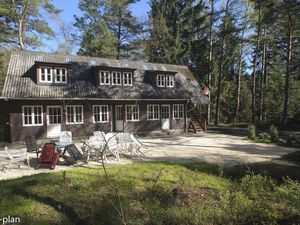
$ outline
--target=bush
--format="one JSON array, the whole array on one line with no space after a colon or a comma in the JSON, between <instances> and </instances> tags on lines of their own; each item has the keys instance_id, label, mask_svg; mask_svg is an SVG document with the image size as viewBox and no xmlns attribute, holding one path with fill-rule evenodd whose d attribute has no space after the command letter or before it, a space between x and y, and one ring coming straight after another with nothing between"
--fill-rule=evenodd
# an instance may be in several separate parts
<instances>
[{"instance_id":1,"label":"bush","mask_svg":"<svg viewBox=\"0 0 300 225\"><path fill-rule=\"evenodd\" d=\"M287 179L282 186L278 186L273 179L266 176L258 175L248 175L243 178L239 184L234 184L226 191L221 196L220 208L223 209L222 213L218 219L219 224L297 224L300 218L299 205L300 194L299 193L300 184L290 179Z\"/></svg>"},{"instance_id":2,"label":"bush","mask_svg":"<svg viewBox=\"0 0 300 225\"><path fill-rule=\"evenodd\" d=\"M252 124L251 123L248 127L248 138L253 140L254 139L256 138L256 127Z\"/></svg>"},{"instance_id":3,"label":"bush","mask_svg":"<svg viewBox=\"0 0 300 225\"><path fill-rule=\"evenodd\" d=\"M278 137L278 129L273 125L271 125L270 130L271 141L275 143L277 143L279 138Z\"/></svg>"},{"instance_id":4,"label":"bush","mask_svg":"<svg viewBox=\"0 0 300 225\"><path fill-rule=\"evenodd\" d=\"M264 132L263 132L259 134L258 137L260 139L266 140L270 140L271 138L271 137L268 133Z\"/></svg>"}]
</instances>

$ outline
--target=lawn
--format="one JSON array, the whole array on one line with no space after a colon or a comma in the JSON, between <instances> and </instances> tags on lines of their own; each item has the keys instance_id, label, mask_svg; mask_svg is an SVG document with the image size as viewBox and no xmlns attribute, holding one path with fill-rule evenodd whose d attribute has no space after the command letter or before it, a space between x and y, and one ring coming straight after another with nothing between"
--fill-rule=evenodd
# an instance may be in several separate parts
<instances>
[{"instance_id":1,"label":"lawn","mask_svg":"<svg viewBox=\"0 0 300 225\"><path fill-rule=\"evenodd\" d=\"M299 167L293 168L292 179L279 177L285 172L276 173L283 168L272 167L273 173L265 172L271 176L276 175L273 180L270 176L259 175L261 169L271 170L269 167L261 167L249 165L246 171L243 166L227 167L204 163L177 164L162 162L155 163L137 163L126 165L111 165L107 167L111 182L118 186L118 194L113 187L108 184L102 168L76 168L63 172L40 174L7 181L0 182L0 218L10 215L20 217L22 224L38 225L47 224L97 224L114 225L123 224L114 205L119 206L118 195L121 199L124 217L126 224L148 225L171 224L177 225L192 224L300 224L300 200Z\"/></svg>"}]
</instances>

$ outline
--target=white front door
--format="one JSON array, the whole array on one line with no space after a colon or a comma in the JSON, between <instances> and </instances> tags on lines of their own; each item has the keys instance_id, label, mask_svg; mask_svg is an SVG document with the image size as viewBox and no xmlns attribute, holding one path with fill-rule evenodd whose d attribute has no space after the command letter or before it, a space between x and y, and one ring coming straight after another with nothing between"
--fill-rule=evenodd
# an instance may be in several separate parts
<instances>
[{"instance_id":1,"label":"white front door","mask_svg":"<svg viewBox=\"0 0 300 225\"><path fill-rule=\"evenodd\" d=\"M162 128L163 130L168 129L170 129L170 105L162 105L161 108L161 112Z\"/></svg>"},{"instance_id":2,"label":"white front door","mask_svg":"<svg viewBox=\"0 0 300 225\"><path fill-rule=\"evenodd\" d=\"M60 106L47 106L47 136L48 138L59 137L61 130L62 111L62 107Z\"/></svg>"},{"instance_id":3,"label":"white front door","mask_svg":"<svg viewBox=\"0 0 300 225\"><path fill-rule=\"evenodd\" d=\"M116 105L115 108L115 128L117 132L119 131L123 132L123 123L124 125L123 120L124 119L123 112L123 106L121 105Z\"/></svg>"}]
</instances>

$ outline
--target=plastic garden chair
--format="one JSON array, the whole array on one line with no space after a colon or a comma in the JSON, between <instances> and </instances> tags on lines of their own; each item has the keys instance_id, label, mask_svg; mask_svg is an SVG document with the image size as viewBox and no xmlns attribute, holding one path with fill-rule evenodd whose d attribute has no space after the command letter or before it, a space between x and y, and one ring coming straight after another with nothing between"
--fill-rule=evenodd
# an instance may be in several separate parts
<instances>
[{"instance_id":1,"label":"plastic garden chair","mask_svg":"<svg viewBox=\"0 0 300 225\"><path fill-rule=\"evenodd\" d=\"M12 163L16 163L23 162L26 160L27 161L28 169L30 169L30 167L29 158L27 153L26 150L23 152L19 154L17 153L11 153L8 148L6 145L4 149L7 155L10 160L8 168Z\"/></svg>"}]
</instances>

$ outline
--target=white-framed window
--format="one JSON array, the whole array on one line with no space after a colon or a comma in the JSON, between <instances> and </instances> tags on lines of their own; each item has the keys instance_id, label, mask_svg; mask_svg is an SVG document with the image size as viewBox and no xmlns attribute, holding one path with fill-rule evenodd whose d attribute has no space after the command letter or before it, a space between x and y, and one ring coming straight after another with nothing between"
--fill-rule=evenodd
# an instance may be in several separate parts
<instances>
[{"instance_id":1,"label":"white-framed window","mask_svg":"<svg viewBox=\"0 0 300 225\"><path fill-rule=\"evenodd\" d=\"M139 106L137 105L126 105L126 111L125 109L126 117L126 121L139 121Z\"/></svg>"},{"instance_id":2,"label":"white-framed window","mask_svg":"<svg viewBox=\"0 0 300 225\"><path fill-rule=\"evenodd\" d=\"M65 68L56 68L52 69L54 70L55 83L67 83L67 69Z\"/></svg>"},{"instance_id":3,"label":"white-framed window","mask_svg":"<svg viewBox=\"0 0 300 225\"><path fill-rule=\"evenodd\" d=\"M22 106L22 114L23 126L42 126L43 124L43 115L42 110L43 112L43 107L41 106Z\"/></svg>"},{"instance_id":4,"label":"white-framed window","mask_svg":"<svg viewBox=\"0 0 300 225\"><path fill-rule=\"evenodd\" d=\"M103 85L109 85L110 83L110 72L108 71L101 71L99 72L100 84Z\"/></svg>"},{"instance_id":5,"label":"white-framed window","mask_svg":"<svg viewBox=\"0 0 300 225\"><path fill-rule=\"evenodd\" d=\"M39 82L44 83L52 83L52 68L48 67L40 67L39 70Z\"/></svg>"},{"instance_id":6,"label":"white-framed window","mask_svg":"<svg viewBox=\"0 0 300 225\"><path fill-rule=\"evenodd\" d=\"M173 118L176 119L180 119L184 117L184 105L182 104L174 104L173 107Z\"/></svg>"},{"instance_id":7,"label":"white-framed window","mask_svg":"<svg viewBox=\"0 0 300 225\"><path fill-rule=\"evenodd\" d=\"M159 120L159 105L147 105L147 120Z\"/></svg>"},{"instance_id":8,"label":"white-framed window","mask_svg":"<svg viewBox=\"0 0 300 225\"><path fill-rule=\"evenodd\" d=\"M174 87L174 75L166 75L166 87Z\"/></svg>"},{"instance_id":9,"label":"white-framed window","mask_svg":"<svg viewBox=\"0 0 300 225\"><path fill-rule=\"evenodd\" d=\"M133 84L132 79L133 81L132 77L132 73L130 72L123 72L123 85L126 86L132 86L132 82Z\"/></svg>"},{"instance_id":10,"label":"white-framed window","mask_svg":"<svg viewBox=\"0 0 300 225\"><path fill-rule=\"evenodd\" d=\"M161 74L158 74L157 77L157 86L160 87L165 87L165 75Z\"/></svg>"},{"instance_id":11,"label":"white-framed window","mask_svg":"<svg viewBox=\"0 0 300 225\"><path fill-rule=\"evenodd\" d=\"M93 105L93 122L96 123L105 123L109 121L109 118L108 105Z\"/></svg>"},{"instance_id":12,"label":"white-framed window","mask_svg":"<svg viewBox=\"0 0 300 225\"><path fill-rule=\"evenodd\" d=\"M122 85L122 73L117 71L112 71L111 74L112 81L111 84L114 85Z\"/></svg>"},{"instance_id":13,"label":"white-framed window","mask_svg":"<svg viewBox=\"0 0 300 225\"><path fill-rule=\"evenodd\" d=\"M83 124L83 106L81 105L68 105L70 106L66 106L66 124Z\"/></svg>"}]
</instances>

